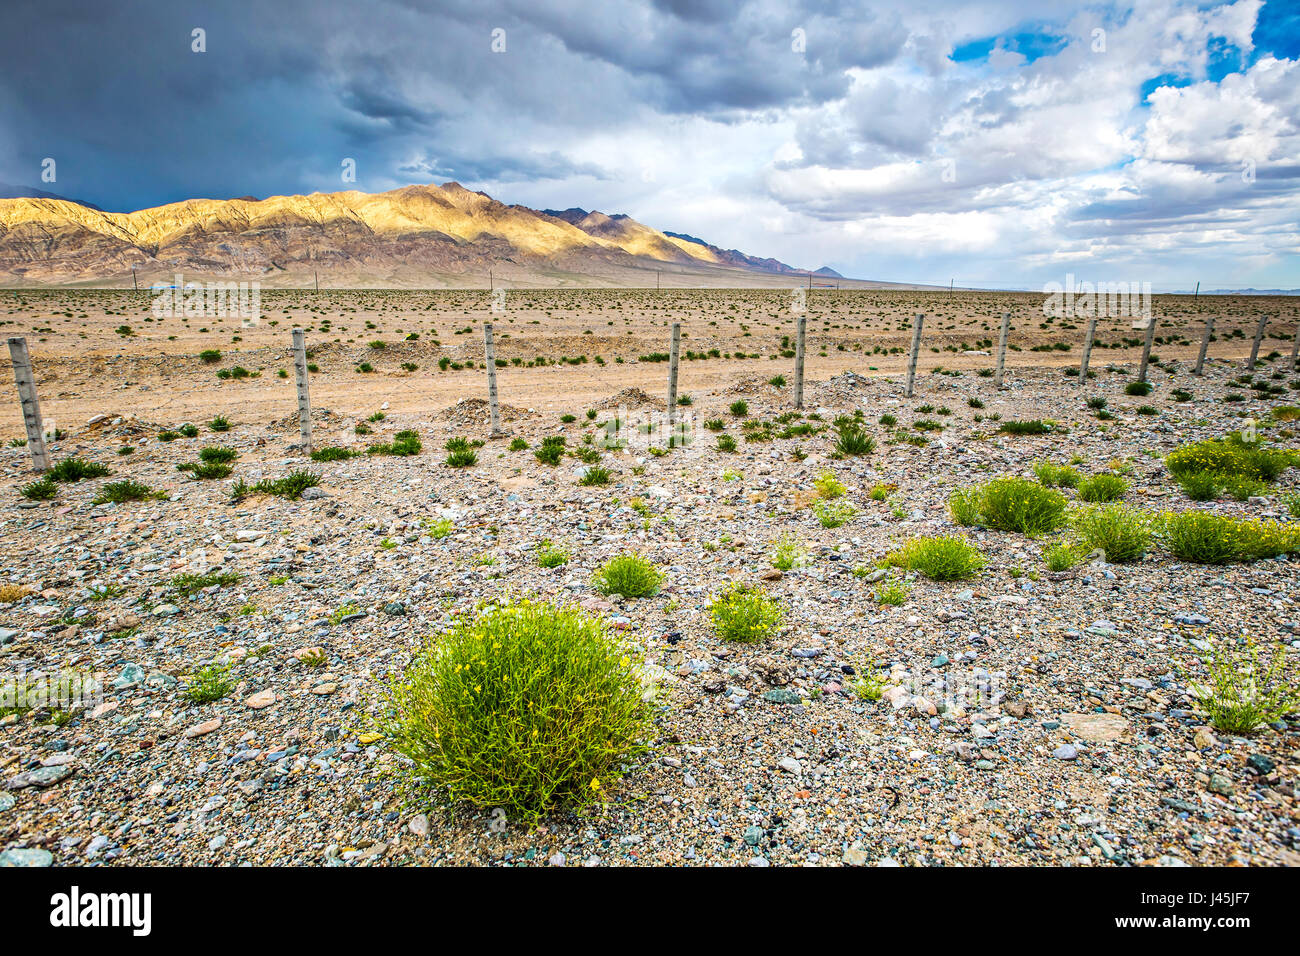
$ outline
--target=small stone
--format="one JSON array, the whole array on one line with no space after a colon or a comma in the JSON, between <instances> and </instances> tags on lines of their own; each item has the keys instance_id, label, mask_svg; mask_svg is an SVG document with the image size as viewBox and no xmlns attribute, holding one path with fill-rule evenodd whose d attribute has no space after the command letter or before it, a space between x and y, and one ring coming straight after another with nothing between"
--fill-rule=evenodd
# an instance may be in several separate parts
<instances>
[{"instance_id":1,"label":"small stone","mask_svg":"<svg viewBox=\"0 0 1300 956\"><path fill-rule=\"evenodd\" d=\"M408 829L414 834L418 836L427 836L430 831L430 823L426 814L419 814L412 817L408 822Z\"/></svg>"},{"instance_id":2,"label":"small stone","mask_svg":"<svg viewBox=\"0 0 1300 956\"><path fill-rule=\"evenodd\" d=\"M1065 744L1053 751L1053 757L1060 760L1073 760L1077 758L1078 754L1077 748L1073 745Z\"/></svg>"},{"instance_id":3,"label":"small stone","mask_svg":"<svg viewBox=\"0 0 1300 956\"><path fill-rule=\"evenodd\" d=\"M275 703L277 698L273 690L269 689L255 693L244 700L245 706L251 709L258 710L268 707Z\"/></svg>"},{"instance_id":4,"label":"small stone","mask_svg":"<svg viewBox=\"0 0 1300 956\"><path fill-rule=\"evenodd\" d=\"M222 720L219 716L206 721L202 722L187 729L182 736L186 738L194 738L206 735L219 729L222 725Z\"/></svg>"},{"instance_id":5,"label":"small stone","mask_svg":"<svg viewBox=\"0 0 1300 956\"><path fill-rule=\"evenodd\" d=\"M53 862L53 856L49 851L42 849L9 849L0 854L0 867L21 867L25 868L38 867L50 867Z\"/></svg>"}]
</instances>

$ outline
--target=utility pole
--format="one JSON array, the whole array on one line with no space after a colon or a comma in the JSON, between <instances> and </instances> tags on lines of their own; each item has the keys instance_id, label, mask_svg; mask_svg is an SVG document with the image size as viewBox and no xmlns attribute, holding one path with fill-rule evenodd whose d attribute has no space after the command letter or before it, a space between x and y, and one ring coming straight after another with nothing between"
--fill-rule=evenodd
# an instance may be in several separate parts
<instances>
[{"instance_id":1,"label":"utility pole","mask_svg":"<svg viewBox=\"0 0 1300 956\"><path fill-rule=\"evenodd\" d=\"M133 285L133 290L138 292L138 282L135 267L132 267Z\"/></svg>"}]
</instances>

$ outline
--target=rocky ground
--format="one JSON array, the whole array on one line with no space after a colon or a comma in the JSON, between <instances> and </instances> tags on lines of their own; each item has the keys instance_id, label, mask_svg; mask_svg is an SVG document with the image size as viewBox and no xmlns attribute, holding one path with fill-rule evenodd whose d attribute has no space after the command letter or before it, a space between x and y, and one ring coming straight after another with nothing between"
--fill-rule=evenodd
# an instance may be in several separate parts
<instances>
[{"instance_id":1,"label":"rocky ground","mask_svg":"<svg viewBox=\"0 0 1300 956\"><path fill-rule=\"evenodd\" d=\"M1000 532L969 531L990 562L974 581L946 585L916 578L902 607L876 604L871 577L852 574L912 535L955 532L944 505L952 489L1080 454L1082 472L1128 464L1132 503L1155 510L1206 507L1226 513L1286 517L1282 496L1300 486L1294 469L1266 497L1194 506L1168 478L1160 457L1183 442L1215 437L1300 395L1264 401L1231 380L1241 367L1217 361L1201 379L1182 366L1153 369L1154 394L1144 400L1123 395L1133 369L1109 369L1100 355L1086 390L1056 369L1016 369L1001 392L977 374L923 376L909 401L896 378L843 374L809 385L808 411L824 421L860 408L881 444L870 457L832 460L832 433L748 443L728 404L744 397L751 418L773 419L790 408L790 392L757 379L694 395L693 419L722 418L740 450L726 455L702 428L694 445L657 456L646 442L603 456L612 484L584 488L577 458L550 469L504 440L488 440L472 469L444 465L448 437L488 438L480 406L384 417L363 440L322 407L315 414L315 443L358 446L408 427L421 432L422 454L312 464L293 449L297 422L235 423L231 432L160 442L157 431L178 424L114 416L68 423L53 452L109 464L112 477L64 485L53 502L28 502L17 492L31 477L26 448L0 449L0 582L30 590L0 608L0 672L9 680L92 674L101 687L81 710L0 710L0 860L28 864L794 864L1263 865L1300 863L1300 723L1278 723L1244 739L1211 731L1186 691L1199 641L1246 632L1300 655L1300 615L1293 559L1214 568L1182 564L1159 550L1134 566L1091 564L1050 576L1038 541ZM652 750L605 807L529 830L495 816L400 802L390 774L395 759L369 729L383 682L425 637L478 604L513 592L575 601L602 617L645 659L659 716ZM724 646L708 627L707 600L730 580L761 581L790 610L780 635L761 645ZM656 597L625 601L598 596L588 579L606 558L629 548L651 557L668 575ZM253 496L232 503L230 485L309 466L324 480L299 501ZM532 444L565 433L571 449L611 413L571 422L519 407L508 427ZM846 484L857 518L825 530L808 507L815 478L829 469ZM194 705L182 694L195 670L226 662L236 687L217 703ZM217 443L239 451L229 480L194 481L175 468ZM99 487L127 476L169 493L169 500L92 505ZM894 430L875 423L884 414L944 424L925 446L889 442ZM990 416L1055 419L1062 427L1047 436L999 436ZM807 564L782 573L771 568L772 541L791 534L807 549ZM187 597L173 589L175 576L219 569L240 578ZM850 678L875 665L889 686L874 703L852 693ZM542 538L567 545L571 562L547 571L533 557ZM1098 422L1082 398L1104 394L1116 418ZM896 486L879 502L867 493L876 483ZM1294 445L1283 426L1267 436ZM1260 366L1265 380L1286 358Z\"/></svg>"}]
</instances>

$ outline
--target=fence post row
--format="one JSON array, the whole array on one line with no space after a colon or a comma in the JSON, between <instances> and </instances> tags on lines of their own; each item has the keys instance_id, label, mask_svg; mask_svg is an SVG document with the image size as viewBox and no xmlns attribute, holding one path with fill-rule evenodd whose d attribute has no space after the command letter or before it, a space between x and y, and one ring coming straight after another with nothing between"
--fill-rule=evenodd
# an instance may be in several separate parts
<instances>
[{"instance_id":1,"label":"fence post row","mask_svg":"<svg viewBox=\"0 0 1300 956\"><path fill-rule=\"evenodd\" d=\"M914 319L914 328L905 389L905 396L909 398L913 396L915 372L917 365L924 317L923 313L917 313Z\"/></svg>"},{"instance_id":2,"label":"fence post row","mask_svg":"<svg viewBox=\"0 0 1300 956\"><path fill-rule=\"evenodd\" d=\"M300 428L300 442L303 452L309 454L312 450L309 387L309 381L305 343L305 331L296 327L292 332L292 343L294 358L298 412Z\"/></svg>"},{"instance_id":3,"label":"fence post row","mask_svg":"<svg viewBox=\"0 0 1300 956\"><path fill-rule=\"evenodd\" d=\"M47 471L51 467L45 441L43 425L30 358L25 337L10 337L8 343L27 436L28 447L31 453L34 469L39 472Z\"/></svg>"},{"instance_id":4,"label":"fence post row","mask_svg":"<svg viewBox=\"0 0 1300 956\"><path fill-rule=\"evenodd\" d=\"M796 409L802 411L804 406L803 394L804 388L805 345L806 331L806 315L800 314L797 318L797 327L795 355L794 386L794 404Z\"/></svg>"},{"instance_id":5,"label":"fence post row","mask_svg":"<svg viewBox=\"0 0 1300 956\"><path fill-rule=\"evenodd\" d=\"M994 381L995 387L1000 389L1003 384L1005 357L1009 332L1010 312L1003 312L998 348Z\"/></svg>"}]
</instances>

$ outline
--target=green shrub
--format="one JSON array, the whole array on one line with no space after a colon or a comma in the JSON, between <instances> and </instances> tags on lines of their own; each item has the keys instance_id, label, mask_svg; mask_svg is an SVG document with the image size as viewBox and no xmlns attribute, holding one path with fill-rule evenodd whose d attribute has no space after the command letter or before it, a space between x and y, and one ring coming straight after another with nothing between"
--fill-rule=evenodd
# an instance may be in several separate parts
<instances>
[{"instance_id":1,"label":"green shrub","mask_svg":"<svg viewBox=\"0 0 1300 956\"><path fill-rule=\"evenodd\" d=\"M602 621L571 607L520 601L459 622L449 632L429 642L404 671L390 679L379 727L389 748L412 762L402 769L410 789L438 788L451 802L504 809L508 817L532 822L560 810L576 811L603 799L626 768L642 754L652 729L638 670L625 646L610 638Z\"/></svg>"},{"instance_id":2,"label":"green shrub","mask_svg":"<svg viewBox=\"0 0 1300 956\"><path fill-rule=\"evenodd\" d=\"M521 437L515 437L511 442L509 446L509 450L514 451L519 451L526 450L529 446L527 441Z\"/></svg>"},{"instance_id":3,"label":"green shrub","mask_svg":"<svg viewBox=\"0 0 1300 956\"><path fill-rule=\"evenodd\" d=\"M998 432L1015 435L1032 435L1045 434L1052 431L1052 424L1042 420L1015 420L1004 422L999 426Z\"/></svg>"},{"instance_id":4,"label":"green shrub","mask_svg":"<svg viewBox=\"0 0 1300 956\"><path fill-rule=\"evenodd\" d=\"M48 470L46 477L50 480L61 483L72 483L106 476L111 474L111 470L104 465L73 457L60 460Z\"/></svg>"},{"instance_id":5,"label":"green shrub","mask_svg":"<svg viewBox=\"0 0 1300 956\"><path fill-rule=\"evenodd\" d=\"M1250 497L1267 494L1269 489L1267 484L1258 480L1241 476L1230 475L1221 477L1224 488L1237 502L1246 502Z\"/></svg>"},{"instance_id":6,"label":"green shrub","mask_svg":"<svg viewBox=\"0 0 1300 956\"><path fill-rule=\"evenodd\" d=\"M200 449L200 459L205 463L228 463L233 461L239 456L235 449L223 446L212 446Z\"/></svg>"},{"instance_id":7,"label":"green shrub","mask_svg":"<svg viewBox=\"0 0 1300 956\"><path fill-rule=\"evenodd\" d=\"M838 528L854 518L857 514L857 509L847 502L818 500L812 503L812 509L823 528Z\"/></svg>"},{"instance_id":8,"label":"green shrub","mask_svg":"<svg viewBox=\"0 0 1300 956\"><path fill-rule=\"evenodd\" d=\"M579 482L580 485L587 486L603 486L608 485L611 479L611 474L608 469L597 465L591 465L585 471Z\"/></svg>"},{"instance_id":9,"label":"green shrub","mask_svg":"<svg viewBox=\"0 0 1300 956\"><path fill-rule=\"evenodd\" d=\"M962 536L931 536L912 539L885 557L883 563L888 566L917 571L934 580L940 581L963 580L973 576L987 564L982 552Z\"/></svg>"},{"instance_id":10,"label":"green shrub","mask_svg":"<svg viewBox=\"0 0 1300 956\"><path fill-rule=\"evenodd\" d=\"M1162 536L1166 547L1176 558L1202 564L1216 565L1229 563L1240 559L1242 553L1235 524L1230 518L1203 511L1195 510L1162 516Z\"/></svg>"},{"instance_id":11,"label":"green shrub","mask_svg":"<svg viewBox=\"0 0 1300 956\"><path fill-rule=\"evenodd\" d=\"M177 466L178 470L189 471L196 479L211 480L224 479L230 475L233 469L230 465L222 463L189 463Z\"/></svg>"},{"instance_id":12,"label":"green shrub","mask_svg":"<svg viewBox=\"0 0 1300 956\"><path fill-rule=\"evenodd\" d=\"M472 449L467 448L453 451L446 457L446 464L451 467L456 468L469 467L475 465L478 460L477 453Z\"/></svg>"},{"instance_id":13,"label":"green shrub","mask_svg":"<svg viewBox=\"0 0 1300 956\"><path fill-rule=\"evenodd\" d=\"M876 449L876 440L866 432L862 426L853 421L841 421L836 424L837 434L835 450L843 455L856 456L865 456L870 454Z\"/></svg>"},{"instance_id":14,"label":"green shrub","mask_svg":"<svg viewBox=\"0 0 1300 956\"><path fill-rule=\"evenodd\" d=\"M1189 474L1209 472L1221 476L1235 475L1272 483L1288 468L1300 463L1300 455L1293 450L1264 447L1261 442L1247 442L1235 431L1223 439L1209 440L1182 447L1166 456L1165 463L1171 475L1180 481Z\"/></svg>"},{"instance_id":15,"label":"green shrub","mask_svg":"<svg viewBox=\"0 0 1300 956\"><path fill-rule=\"evenodd\" d=\"M1179 479L1179 485L1188 498L1199 502L1216 500L1223 491L1223 482L1215 472L1201 471L1185 473Z\"/></svg>"},{"instance_id":16,"label":"green shrub","mask_svg":"<svg viewBox=\"0 0 1300 956\"><path fill-rule=\"evenodd\" d=\"M261 494L278 496L293 500L298 500L307 489L320 484L321 478L308 470L295 470L278 479L264 479L251 486L242 481L238 481L232 491L233 498L239 499L251 494Z\"/></svg>"},{"instance_id":17,"label":"green shrub","mask_svg":"<svg viewBox=\"0 0 1300 956\"><path fill-rule=\"evenodd\" d=\"M774 543L774 548L771 560L772 567L783 572L788 571L804 563L807 551L793 535L784 535Z\"/></svg>"},{"instance_id":18,"label":"green shrub","mask_svg":"<svg viewBox=\"0 0 1300 956\"><path fill-rule=\"evenodd\" d=\"M732 415L738 417L745 417L748 413L748 406L746 401L742 400L737 400L730 404L729 409Z\"/></svg>"},{"instance_id":19,"label":"green shrub","mask_svg":"<svg viewBox=\"0 0 1300 956\"><path fill-rule=\"evenodd\" d=\"M378 443L370 445L367 449L367 454L374 455L413 456L419 454L422 449L422 442L417 431L408 429L396 432L391 443Z\"/></svg>"},{"instance_id":20,"label":"green shrub","mask_svg":"<svg viewBox=\"0 0 1300 956\"><path fill-rule=\"evenodd\" d=\"M1066 497L1058 491L1046 488L1036 482L1017 477L1005 477L990 481L979 487L980 514L985 525L998 530L1019 532L1031 536L1051 532L1063 526L1066 520Z\"/></svg>"},{"instance_id":21,"label":"green shrub","mask_svg":"<svg viewBox=\"0 0 1300 956\"><path fill-rule=\"evenodd\" d=\"M1049 572L1062 572L1070 569L1077 565L1084 557L1079 549L1066 542L1055 542L1044 551L1044 558Z\"/></svg>"},{"instance_id":22,"label":"green shrub","mask_svg":"<svg viewBox=\"0 0 1300 956\"><path fill-rule=\"evenodd\" d=\"M1231 734L1248 734L1263 725L1278 721L1300 708L1300 693L1294 680L1288 678L1285 648L1275 644L1269 661L1261 661L1258 647L1251 638L1245 636L1238 646L1226 646L1213 640L1201 659L1207 671L1207 682L1202 684L1189 681L1190 693L1218 731Z\"/></svg>"},{"instance_id":23,"label":"green shrub","mask_svg":"<svg viewBox=\"0 0 1300 956\"><path fill-rule=\"evenodd\" d=\"M665 576L648 560L636 554L628 553L611 558L593 577L593 585L604 594L617 594L631 598L647 597L656 593Z\"/></svg>"},{"instance_id":24,"label":"green shrub","mask_svg":"<svg viewBox=\"0 0 1300 956\"><path fill-rule=\"evenodd\" d=\"M194 704L203 704L212 703L222 699L234 690L235 682L229 677L230 665L209 664L201 668L190 676L183 693L186 699Z\"/></svg>"},{"instance_id":25,"label":"green shrub","mask_svg":"<svg viewBox=\"0 0 1300 956\"><path fill-rule=\"evenodd\" d=\"M814 486L820 498L827 500L835 499L843 496L847 490L846 486L840 482L833 472L825 471L814 480Z\"/></svg>"},{"instance_id":26,"label":"green shrub","mask_svg":"<svg viewBox=\"0 0 1300 956\"><path fill-rule=\"evenodd\" d=\"M567 563L570 554L567 549L553 545L549 539L545 539L539 543L536 554L536 559L539 566L543 568L552 568L561 566Z\"/></svg>"},{"instance_id":27,"label":"green shrub","mask_svg":"<svg viewBox=\"0 0 1300 956\"><path fill-rule=\"evenodd\" d=\"M227 417L218 415L208 422L208 426L212 432L225 432L230 430L231 424Z\"/></svg>"},{"instance_id":28,"label":"green shrub","mask_svg":"<svg viewBox=\"0 0 1300 956\"><path fill-rule=\"evenodd\" d=\"M716 442L716 446L718 451L726 453L734 453L737 449L737 443L734 437L729 435L718 435Z\"/></svg>"},{"instance_id":29,"label":"green shrub","mask_svg":"<svg viewBox=\"0 0 1300 956\"><path fill-rule=\"evenodd\" d=\"M122 481L106 483L101 489L100 494L93 500L93 504L112 503L123 503L131 501L140 501L166 497L165 493L153 491L150 486L128 479Z\"/></svg>"},{"instance_id":30,"label":"green shrub","mask_svg":"<svg viewBox=\"0 0 1300 956\"><path fill-rule=\"evenodd\" d=\"M196 573L186 572L173 577L170 587L182 596L191 596L205 589L216 586L224 587L238 583L242 577L239 573L231 571L212 571L203 573Z\"/></svg>"},{"instance_id":31,"label":"green shrub","mask_svg":"<svg viewBox=\"0 0 1300 956\"><path fill-rule=\"evenodd\" d=\"M982 521L982 492L979 487L966 489L959 489L951 493L949 497L949 508L955 522L960 525L968 527L979 525Z\"/></svg>"},{"instance_id":32,"label":"green shrub","mask_svg":"<svg viewBox=\"0 0 1300 956\"><path fill-rule=\"evenodd\" d=\"M1079 481L1077 487L1077 492L1080 499L1090 503L1102 503L1116 501L1122 499L1128 490L1128 482L1116 475L1106 473L1102 473Z\"/></svg>"},{"instance_id":33,"label":"green shrub","mask_svg":"<svg viewBox=\"0 0 1300 956\"><path fill-rule=\"evenodd\" d=\"M1033 471L1040 483L1049 488L1064 487L1077 487L1081 475L1074 468L1067 465L1058 466L1047 462L1041 462L1033 465Z\"/></svg>"},{"instance_id":34,"label":"green shrub","mask_svg":"<svg viewBox=\"0 0 1300 956\"><path fill-rule=\"evenodd\" d=\"M534 454L538 462L551 466L555 466L559 464L564 454L565 440L564 436L548 436L543 441L542 445L534 450Z\"/></svg>"},{"instance_id":35,"label":"green shrub","mask_svg":"<svg viewBox=\"0 0 1300 956\"><path fill-rule=\"evenodd\" d=\"M716 634L721 640L750 643L766 639L779 625L784 616L784 609L780 602L769 597L762 587L733 584L715 597L709 606L710 617Z\"/></svg>"},{"instance_id":36,"label":"green shrub","mask_svg":"<svg viewBox=\"0 0 1300 956\"><path fill-rule=\"evenodd\" d=\"M1108 505L1104 507L1081 509L1072 515L1072 523L1086 546L1091 549L1102 549L1105 561L1122 564L1138 562L1145 556L1154 533L1152 519L1143 512L1120 505Z\"/></svg>"},{"instance_id":37,"label":"green shrub","mask_svg":"<svg viewBox=\"0 0 1300 956\"><path fill-rule=\"evenodd\" d=\"M209 364L214 363L220 360L222 356L221 351L216 349L206 349L199 352L199 358L205 363Z\"/></svg>"},{"instance_id":38,"label":"green shrub","mask_svg":"<svg viewBox=\"0 0 1300 956\"><path fill-rule=\"evenodd\" d=\"M1125 389L1125 394L1129 396L1147 396L1152 392L1153 387L1149 382L1143 381L1134 381L1126 384Z\"/></svg>"},{"instance_id":39,"label":"green shrub","mask_svg":"<svg viewBox=\"0 0 1300 956\"><path fill-rule=\"evenodd\" d=\"M905 603L910 590L907 585L900 582L881 581L876 590L875 597L877 603L890 606L901 606Z\"/></svg>"},{"instance_id":40,"label":"green shrub","mask_svg":"<svg viewBox=\"0 0 1300 956\"><path fill-rule=\"evenodd\" d=\"M333 446L326 446L312 451L310 456L312 461L323 463L349 459L360 455L359 451L350 448Z\"/></svg>"},{"instance_id":41,"label":"green shrub","mask_svg":"<svg viewBox=\"0 0 1300 956\"><path fill-rule=\"evenodd\" d=\"M30 500L51 500L57 496L57 486L54 481L47 477L30 483L22 487L20 491L21 495Z\"/></svg>"}]
</instances>

